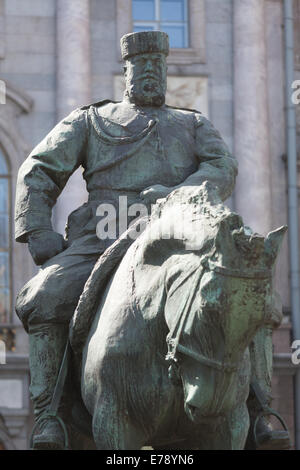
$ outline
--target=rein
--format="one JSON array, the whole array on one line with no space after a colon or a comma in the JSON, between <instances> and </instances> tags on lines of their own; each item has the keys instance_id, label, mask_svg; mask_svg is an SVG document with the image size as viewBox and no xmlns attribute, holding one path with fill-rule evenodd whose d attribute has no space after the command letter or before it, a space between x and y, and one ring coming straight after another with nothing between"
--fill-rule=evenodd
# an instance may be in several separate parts
<instances>
[{"instance_id":1,"label":"rein","mask_svg":"<svg viewBox=\"0 0 300 470\"><path fill-rule=\"evenodd\" d=\"M166 340L168 348L168 351L165 360L170 363L170 367L175 366L177 367L178 360L176 356L177 352L178 352L195 360L205 366L210 367L224 373L232 373L237 371L238 367L238 363L228 363L209 358L201 354L196 352L191 349L180 344L180 340L187 317L190 310L190 306L193 300L202 276L200 275L196 276L189 295L183 307L181 315L179 315L177 321L167 336ZM267 270L243 271L218 265L208 261L208 269L224 276L246 279L269 279L271 276L271 271ZM190 275L198 272L198 268L196 268ZM177 329L177 335L174 334Z\"/></svg>"}]
</instances>

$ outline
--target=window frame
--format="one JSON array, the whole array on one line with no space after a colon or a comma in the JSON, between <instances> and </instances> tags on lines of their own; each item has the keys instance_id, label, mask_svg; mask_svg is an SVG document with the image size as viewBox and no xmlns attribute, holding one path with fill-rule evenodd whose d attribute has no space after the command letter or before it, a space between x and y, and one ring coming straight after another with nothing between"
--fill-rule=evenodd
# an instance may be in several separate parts
<instances>
[{"instance_id":1,"label":"window frame","mask_svg":"<svg viewBox=\"0 0 300 470\"><path fill-rule=\"evenodd\" d=\"M167 62L170 64L181 65L185 65L205 63L206 59L205 54L205 0L187 0L189 39L189 48L171 48L170 51ZM120 40L123 35L131 33L133 29L132 6L132 0L116 0L117 26L116 30L117 36L116 41L118 61L122 61L120 49Z\"/></svg>"},{"instance_id":2,"label":"window frame","mask_svg":"<svg viewBox=\"0 0 300 470\"><path fill-rule=\"evenodd\" d=\"M2 157L5 161L7 169L7 173L0 173L0 179L7 179L8 195L8 245L6 250L0 247L0 253L8 253L8 266L9 270L8 279L9 285L7 288L9 292L8 307L8 313L6 321L1 321L0 317L0 327L10 325L12 322L13 291L12 255L12 175L10 162L4 149L0 144L0 158Z\"/></svg>"},{"instance_id":3,"label":"window frame","mask_svg":"<svg viewBox=\"0 0 300 470\"><path fill-rule=\"evenodd\" d=\"M146 26L153 26L155 30L160 30L160 26L163 24L168 24L171 26L179 26L184 28L184 41L185 45L179 49L188 49L190 45L190 35L189 31L190 27L189 14L189 0L183 0L184 4L184 15L185 19L181 21L174 21L162 20L160 16L160 4L161 0L154 0L154 4L155 18L154 20L136 20L132 19L132 23L133 27L133 30L136 25L141 27Z\"/></svg>"},{"instance_id":4,"label":"window frame","mask_svg":"<svg viewBox=\"0 0 300 470\"><path fill-rule=\"evenodd\" d=\"M4 59L5 57L5 44L6 40L5 29L5 21L4 10L5 6L4 4L4 0L0 0L0 59Z\"/></svg>"}]
</instances>

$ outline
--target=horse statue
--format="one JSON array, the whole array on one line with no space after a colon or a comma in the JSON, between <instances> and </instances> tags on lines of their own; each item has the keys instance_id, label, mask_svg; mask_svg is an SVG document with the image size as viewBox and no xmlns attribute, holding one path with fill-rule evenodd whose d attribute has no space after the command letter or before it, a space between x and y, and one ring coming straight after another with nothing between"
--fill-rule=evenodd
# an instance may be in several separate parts
<instances>
[{"instance_id":1,"label":"horse statue","mask_svg":"<svg viewBox=\"0 0 300 470\"><path fill-rule=\"evenodd\" d=\"M278 326L279 314L274 307L273 268L286 227L273 231L265 238L254 233L244 225L242 219L223 204L213 186L206 182L201 186L177 189L164 200L159 200L145 228L127 250L97 301L97 307L82 350L80 375L82 400L92 419L92 432L96 448L102 450L130 450L150 446L155 449L244 449L249 427L249 415L246 403L248 397L251 372L249 345L261 328ZM76 328L72 325L70 343L76 346Z\"/></svg>"}]
</instances>

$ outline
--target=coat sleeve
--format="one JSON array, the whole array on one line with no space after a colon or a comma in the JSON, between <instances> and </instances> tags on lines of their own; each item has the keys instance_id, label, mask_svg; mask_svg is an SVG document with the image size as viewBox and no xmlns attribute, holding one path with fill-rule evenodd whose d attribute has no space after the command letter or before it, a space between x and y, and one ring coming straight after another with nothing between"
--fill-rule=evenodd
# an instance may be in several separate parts
<instances>
[{"instance_id":1,"label":"coat sleeve","mask_svg":"<svg viewBox=\"0 0 300 470\"><path fill-rule=\"evenodd\" d=\"M197 113L195 116L195 133L196 155L199 162L198 170L187 178L182 185L190 186L200 185L206 180L218 186L220 198L224 201L230 196L234 188L238 166L237 161L230 152L227 146L221 137L220 133L216 130L208 119Z\"/></svg>"},{"instance_id":2,"label":"coat sleeve","mask_svg":"<svg viewBox=\"0 0 300 470\"><path fill-rule=\"evenodd\" d=\"M51 218L52 208L71 175L84 161L87 133L86 110L76 109L57 125L34 149L21 166L18 175L16 192L15 213L15 240L21 242L26 242L29 233L36 230L52 230Z\"/></svg>"}]
</instances>

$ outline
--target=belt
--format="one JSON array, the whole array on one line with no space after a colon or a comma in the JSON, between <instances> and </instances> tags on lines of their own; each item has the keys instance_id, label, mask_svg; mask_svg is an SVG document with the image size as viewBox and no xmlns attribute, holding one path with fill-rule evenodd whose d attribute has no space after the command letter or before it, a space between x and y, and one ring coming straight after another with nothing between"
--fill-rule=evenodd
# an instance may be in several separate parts
<instances>
[{"instance_id":1,"label":"belt","mask_svg":"<svg viewBox=\"0 0 300 470\"><path fill-rule=\"evenodd\" d=\"M89 202L92 201L97 201L101 202L106 201L118 201L119 197L122 196L126 196L129 202L131 201L136 202L141 200L139 195L141 191L139 190L132 190L124 189L126 190L118 189L94 189L89 192Z\"/></svg>"}]
</instances>

